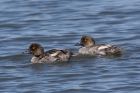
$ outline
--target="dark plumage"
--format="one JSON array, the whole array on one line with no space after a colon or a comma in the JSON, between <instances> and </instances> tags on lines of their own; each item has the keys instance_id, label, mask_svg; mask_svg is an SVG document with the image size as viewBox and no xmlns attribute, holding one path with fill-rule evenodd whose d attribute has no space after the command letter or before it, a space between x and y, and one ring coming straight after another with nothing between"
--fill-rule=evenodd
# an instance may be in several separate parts
<instances>
[{"instance_id":1,"label":"dark plumage","mask_svg":"<svg viewBox=\"0 0 140 93\"><path fill-rule=\"evenodd\" d=\"M49 50L45 52L44 51L43 47L39 44L37 43L32 43L29 47L29 49L23 53L30 53L34 55L34 56L31 60L32 63L44 63L57 62L68 61L72 54L72 53L66 50L62 50L56 49Z\"/></svg>"},{"instance_id":2,"label":"dark plumage","mask_svg":"<svg viewBox=\"0 0 140 93\"><path fill-rule=\"evenodd\" d=\"M90 36L85 35L84 37L83 35L79 43L75 44L78 45L82 45L83 47L79 49L78 54L83 54L96 55L97 54L102 55L106 55L119 53L123 50L125 49L123 48L117 48L116 46L108 44L100 44L96 45L95 42L95 40Z\"/></svg>"}]
</instances>

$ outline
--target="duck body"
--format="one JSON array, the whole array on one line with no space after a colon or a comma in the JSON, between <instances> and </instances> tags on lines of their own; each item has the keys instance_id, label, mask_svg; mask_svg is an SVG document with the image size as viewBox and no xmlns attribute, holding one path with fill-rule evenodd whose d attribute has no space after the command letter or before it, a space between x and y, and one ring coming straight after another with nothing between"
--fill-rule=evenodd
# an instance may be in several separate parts
<instances>
[{"instance_id":1,"label":"duck body","mask_svg":"<svg viewBox=\"0 0 140 93\"><path fill-rule=\"evenodd\" d=\"M108 44L98 44L100 45L96 45L89 47L83 47L79 49L78 53L81 54L94 55L106 55L119 53L124 49L118 48L115 46Z\"/></svg>"},{"instance_id":2,"label":"duck body","mask_svg":"<svg viewBox=\"0 0 140 93\"><path fill-rule=\"evenodd\" d=\"M31 60L32 63L46 63L59 62L63 62L68 61L72 54L72 53L67 50L52 49L45 52L44 51L43 47L39 44L37 43L32 43L27 51L23 52L26 53L30 53L34 55Z\"/></svg>"},{"instance_id":3,"label":"duck body","mask_svg":"<svg viewBox=\"0 0 140 93\"><path fill-rule=\"evenodd\" d=\"M121 48L117 48L116 46L108 44L95 44L95 43L94 39L90 36L83 36L80 41L80 42L75 45L82 45L83 47L79 49L78 54L82 54L93 55L106 55L115 54L122 53L120 52L125 49Z\"/></svg>"},{"instance_id":4,"label":"duck body","mask_svg":"<svg viewBox=\"0 0 140 93\"><path fill-rule=\"evenodd\" d=\"M47 51L43 54L38 57L34 56L33 58L32 56L31 62L34 63L46 63L59 62L64 62L68 61L71 55L71 52L70 52L66 50L65 50L51 49L53 50L49 50Z\"/></svg>"}]
</instances>

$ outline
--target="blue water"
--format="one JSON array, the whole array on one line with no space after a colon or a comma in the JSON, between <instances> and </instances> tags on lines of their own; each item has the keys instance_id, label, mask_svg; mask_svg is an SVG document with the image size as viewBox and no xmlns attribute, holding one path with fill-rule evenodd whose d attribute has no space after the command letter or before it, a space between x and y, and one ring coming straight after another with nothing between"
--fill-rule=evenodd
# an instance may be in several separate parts
<instances>
[{"instance_id":1,"label":"blue water","mask_svg":"<svg viewBox=\"0 0 140 93\"><path fill-rule=\"evenodd\" d=\"M114 0L71 0L25 0L0 0L0 56L0 92L3 93L139 93L140 91L140 46L139 48L140 42L139 43L140 33L140 0L124 0L120 1ZM33 55L25 55L21 53L26 50L32 42L36 42L41 44L45 50L56 48L63 49L67 49L75 53L81 48L73 45L78 42L83 35L88 35L92 36L95 40L97 44L107 43L121 47L126 49L123 51L121 56L116 57L110 56L94 56L96 57L89 56L85 56L81 57L73 58L68 62L64 63L40 64L32 64L30 61Z\"/></svg>"}]
</instances>

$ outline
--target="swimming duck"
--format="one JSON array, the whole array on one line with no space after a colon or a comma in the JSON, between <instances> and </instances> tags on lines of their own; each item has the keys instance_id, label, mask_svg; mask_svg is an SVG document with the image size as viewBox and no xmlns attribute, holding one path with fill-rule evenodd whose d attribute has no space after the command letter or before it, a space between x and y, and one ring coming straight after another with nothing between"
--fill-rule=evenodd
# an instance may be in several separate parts
<instances>
[{"instance_id":1,"label":"swimming duck","mask_svg":"<svg viewBox=\"0 0 140 93\"><path fill-rule=\"evenodd\" d=\"M34 55L34 57L32 57L31 62L34 63L46 63L57 62L68 61L72 54L72 53L67 50L61 50L55 49L49 50L45 52L44 51L43 47L39 44L37 43L33 43L28 47L30 48L23 53L30 53Z\"/></svg>"},{"instance_id":2,"label":"swimming duck","mask_svg":"<svg viewBox=\"0 0 140 93\"><path fill-rule=\"evenodd\" d=\"M115 54L119 53L123 50L125 49L123 48L117 48L116 46L108 44L97 44L96 46L95 41L91 36L85 35L83 36L82 37L79 43L75 44L78 45L84 46L83 47L79 49L78 54L82 54L95 55L104 55Z\"/></svg>"}]
</instances>

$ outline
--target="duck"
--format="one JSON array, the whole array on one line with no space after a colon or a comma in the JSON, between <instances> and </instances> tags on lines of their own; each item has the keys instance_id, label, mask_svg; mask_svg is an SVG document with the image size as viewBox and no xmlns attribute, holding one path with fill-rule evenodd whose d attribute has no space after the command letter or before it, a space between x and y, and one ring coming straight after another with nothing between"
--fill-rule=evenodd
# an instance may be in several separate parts
<instances>
[{"instance_id":1,"label":"duck","mask_svg":"<svg viewBox=\"0 0 140 93\"><path fill-rule=\"evenodd\" d=\"M124 48L119 48L114 45L106 44L95 44L95 40L90 36L88 35L84 35L83 37L82 35L80 42L79 42L74 45L78 46L80 46L78 45L82 46L82 49L81 47L76 55L80 54L93 55L109 55L116 54L120 54L123 49L124 51Z\"/></svg>"},{"instance_id":2,"label":"duck","mask_svg":"<svg viewBox=\"0 0 140 93\"><path fill-rule=\"evenodd\" d=\"M64 62L68 61L73 53L67 50L53 49L49 50L45 52L44 53L44 48L40 45L42 44L36 43L32 43L27 50L22 53L26 54L29 53L34 55L31 60L31 63L47 63L60 62Z\"/></svg>"}]
</instances>

